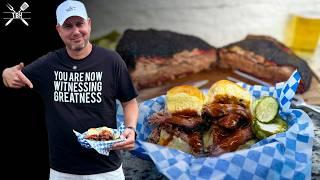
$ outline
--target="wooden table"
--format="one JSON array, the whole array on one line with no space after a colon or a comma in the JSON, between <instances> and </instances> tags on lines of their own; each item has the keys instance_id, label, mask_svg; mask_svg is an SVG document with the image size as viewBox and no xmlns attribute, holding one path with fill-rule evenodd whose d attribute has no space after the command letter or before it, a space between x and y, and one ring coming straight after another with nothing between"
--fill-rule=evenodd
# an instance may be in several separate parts
<instances>
[{"instance_id":1,"label":"wooden table","mask_svg":"<svg viewBox=\"0 0 320 180\"><path fill-rule=\"evenodd\" d=\"M210 86L219 80L226 79L229 77L231 77L251 85L256 85L259 83L247 79L240 76L233 71L229 69L223 69L213 68L213 69L195 74L190 75L175 80L169 81L165 84L156 87L139 90L138 102L142 102L142 101L166 94L169 89L175 86L186 84L191 84L200 80L208 80L208 83L201 87L199 87L203 89L212 87ZM306 102L312 104L316 104L320 105L320 83L313 77L311 86L309 90L302 95ZM262 80L271 84L275 84L266 80Z\"/></svg>"}]
</instances>

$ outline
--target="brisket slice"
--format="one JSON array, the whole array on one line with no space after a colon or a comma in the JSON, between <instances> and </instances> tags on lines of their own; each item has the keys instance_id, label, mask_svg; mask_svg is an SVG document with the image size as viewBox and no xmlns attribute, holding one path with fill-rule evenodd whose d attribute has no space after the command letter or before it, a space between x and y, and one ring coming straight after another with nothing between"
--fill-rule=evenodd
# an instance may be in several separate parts
<instances>
[{"instance_id":1,"label":"brisket slice","mask_svg":"<svg viewBox=\"0 0 320 180\"><path fill-rule=\"evenodd\" d=\"M219 67L224 68L229 68L238 69L242 71L255 76L269 81L273 83L284 81L288 79L295 69L298 69L302 79L298 88L298 92L301 93L305 92L310 87L312 76L312 72L310 68L305 61L300 58L294 54L291 50L281 43L274 39L270 37L264 36L257 36L249 35L243 40L223 47L218 50L219 56Z\"/></svg>"},{"instance_id":2,"label":"brisket slice","mask_svg":"<svg viewBox=\"0 0 320 180\"><path fill-rule=\"evenodd\" d=\"M215 65L217 54L216 49L204 41L196 37L177 33L169 31L161 31L151 29L147 30L126 30L120 40L115 50L119 53L126 63L133 81L138 89L152 87L163 84L168 81L205 70L209 70L214 63Z\"/></svg>"}]
</instances>

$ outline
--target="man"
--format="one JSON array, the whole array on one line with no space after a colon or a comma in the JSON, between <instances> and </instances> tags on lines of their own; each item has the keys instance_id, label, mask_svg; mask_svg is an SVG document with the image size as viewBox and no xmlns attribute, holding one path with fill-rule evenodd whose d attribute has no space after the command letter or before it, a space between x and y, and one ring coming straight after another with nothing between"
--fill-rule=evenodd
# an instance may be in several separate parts
<instances>
[{"instance_id":1,"label":"man","mask_svg":"<svg viewBox=\"0 0 320 180\"><path fill-rule=\"evenodd\" d=\"M80 1L64 1L59 5L56 11L57 21L56 29L65 45L65 47L49 53L39 58L24 68L24 63L5 69L2 74L3 82L6 87L15 88L29 87L38 92L44 101L46 122L48 134L50 165L50 179L125 179L121 165L122 161L120 150L129 150L134 147L135 137L135 128L137 123L138 113L138 108L136 100L137 94L124 62L116 52L110 51L91 44L89 41L91 29L91 20L87 15L85 7ZM114 145L112 150L108 156L100 155L95 150L83 148L77 141L76 137L73 133L73 129L79 132L83 132L93 127L97 127L106 126L112 128L116 128L116 98L121 102L124 113L124 120L127 127L122 135L127 139L125 141Z\"/></svg>"}]
</instances>

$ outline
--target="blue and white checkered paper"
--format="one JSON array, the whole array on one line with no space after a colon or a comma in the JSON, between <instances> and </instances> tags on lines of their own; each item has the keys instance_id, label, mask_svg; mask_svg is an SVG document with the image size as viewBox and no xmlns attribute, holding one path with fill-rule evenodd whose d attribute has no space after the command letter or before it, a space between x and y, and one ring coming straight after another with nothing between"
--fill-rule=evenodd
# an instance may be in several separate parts
<instances>
[{"instance_id":1,"label":"blue and white checkered paper","mask_svg":"<svg viewBox=\"0 0 320 180\"><path fill-rule=\"evenodd\" d=\"M205 180L212 179L294 179L298 180L311 178L311 160L314 132L313 124L310 118L304 111L297 109L290 109L290 101L296 92L300 79L299 73L296 70L291 76L287 82L278 83L275 87L255 86L244 84L239 84L246 89L256 98L268 95L275 97L278 101L280 105L280 115L288 122L289 128L286 132L282 133L276 134L260 141L250 147L251 148L223 154L217 157L205 157L197 158L181 151L169 148L146 142L147 139L152 129L148 122L148 118L154 113L163 109L165 104L165 97L161 96L144 102L139 105L139 117L137 129L138 134L135 149L132 153L144 159L151 159L155 164L158 170L170 179L201 179ZM120 108L119 115L122 113Z\"/></svg>"},{"instance_id":2,"label":"blue and white checkered paper","mask_svg":"<svg viewBox=\"0 0 320 180\"><path fill-rule=\"evenodd\" d=\"M119 139L106 141L95 141L87 139L85 139L85 138L87 131L83 133L82 134L74 130L73 131L77 137L78 141L81 145L83 147L87 148L91 148L95 149L98 153L108 156L112 146L115 143L124 141L126 139L119 135L121 135L124 131L125 127L123 123L121 123L119 127L118 125L118 129L112 129L113 131L112 133L116 135L121 137Z\"/></svg>"}]
</instances>

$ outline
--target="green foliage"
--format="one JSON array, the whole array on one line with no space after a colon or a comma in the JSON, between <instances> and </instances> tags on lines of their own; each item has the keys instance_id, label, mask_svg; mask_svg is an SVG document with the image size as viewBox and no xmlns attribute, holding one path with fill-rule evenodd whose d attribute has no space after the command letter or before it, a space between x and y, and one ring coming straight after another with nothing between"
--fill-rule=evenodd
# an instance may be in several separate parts
<instances>
[{"instance_id":1,"label":"green foliage","mask_svg":"<svg viewBox=\"0 0 320 180\"><path fill-rule=\"evenodd\" d=\"M108 49L115 50L118 42L120 38L121 34L118 32L114 30L113 31L105 35L103 35L103 36L92 40L92 43L105 48Z\"/></svg>"}]
</instances>

